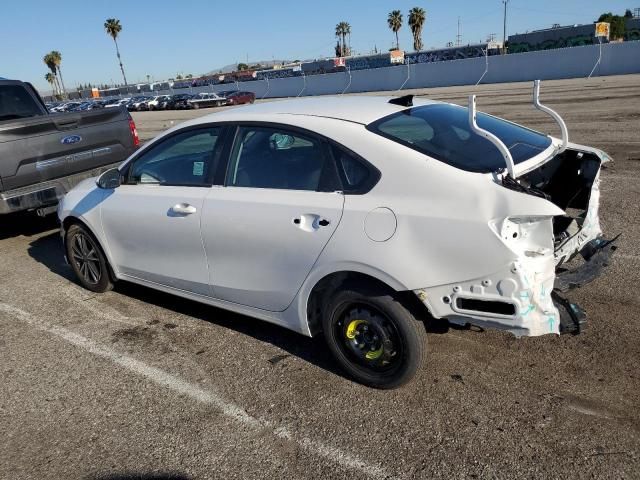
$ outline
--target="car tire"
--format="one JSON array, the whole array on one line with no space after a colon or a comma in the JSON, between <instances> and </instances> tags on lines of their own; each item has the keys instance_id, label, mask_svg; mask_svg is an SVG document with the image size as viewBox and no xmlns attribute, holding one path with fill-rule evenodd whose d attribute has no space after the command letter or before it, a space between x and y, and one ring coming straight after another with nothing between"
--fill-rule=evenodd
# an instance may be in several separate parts
<instances>
[{"instance_id":1,"label":"car tire","mask_svg":"<svg viewBox=\"0 0 640 480\"><path fill-rule=\"evenodd\" d=\"M325 339L331 352L338 363L347 374L358 382L374 388L385 389L397 388L411 380L423 363L426 337L424 324L416 319L406 307L390 292L376 286L352 285L336 290L323 304L322 325Z\"/></svg>"},{"instance_id":2,"label":"car tire","mask_svg":"<svg viewBox=\"0 0 640 480\"><path fill-rule=\"evenodd\" d=\"M80 224L73 224L67 230L65 234L65 243L67 259L79 282L84 288L97 293L102 293L113 289L113 283L111 279L108 262L101 247L91 232L84 226Z\"/></svg>"}]
</instances>

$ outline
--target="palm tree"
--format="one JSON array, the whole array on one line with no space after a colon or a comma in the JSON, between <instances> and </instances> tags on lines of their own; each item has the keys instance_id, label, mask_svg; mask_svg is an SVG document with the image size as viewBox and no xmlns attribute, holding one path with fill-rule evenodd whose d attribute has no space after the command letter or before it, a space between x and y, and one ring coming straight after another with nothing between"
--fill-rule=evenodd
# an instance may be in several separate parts
<instances>
[{"instance_id":1,"label":"palm tree","mask_svg":"<svg viewBox=\"0 0 640 480\"><path fill-rule=\"evenodd\" d=\"M61 54L59 51L51 51L50 54L53 62L54 62L57 72L57 74L59 74L60 81L62 88L62 93L66 95L66 89L64 84L60 66L61 64L62 59Z\"/></svg>"},{"instance_id":2,"label":"palm tree","mask_svg":"<svg viewBox=\"0 0 640 480\"><path fill-rule=\"evenodd\" d=\"M350 24L347 22L341 22L343 25L342 32L343 30L343 38L344 56L347 56L351 55L351 47L350 42L351 28ZM346 39L347 35L349 38L349 43L347 47Z\"/></svg>"},{"instance_id":3,"label":"palm tree","mask_svg":"<svg viewBox=\"0 0 640 480\"><path fill-rule=\"evenodd\" d=\"M56 96L57 94L55 84L55 78L53 74L49 72L50 73L45 74L44 79L50 84L52 88L52 96Z\"/></svg>"},{"instance_id":4,"label":"palm tree","mask_svg":"<svg viewBox=\"0 0 640 480\"><path fill-rule=\"evenodd\" d=\"M387 21L389 28L395 33L396 37L396 49L399 50L399 43L398 32L402 26L403 18L400 10L394 10L389 13Z\"/></svg>"},{"instance_id":5,"label":"palm tree","mask_svg":"<svg viewBox=\"0 0 640 480\"><path fill-rule=\"evenodd\" d=\"M346 36L351 34L351 27L348 22L342 21L336 25L335 34L338 39L338 46L337 50L338 56L346 56L350 54L350 48L347 48L346 43Z\"/></svg>"},{"instance_id":6,"label":"palm tree","mask_svg":"<svg viewBox=\"0 0 640 480\"><path fill-rule=\"evenodd\" d=\"M411 29L413 35L414 41L414 50L418 51L422 50L423 46L422 37L422 32L423 28L426 18L426 13L424 9L419 7L415 7L410 10L409 14L408 23Z\"/></svg>"},{"instance_id":7,"label":"palm tree","mask_svg":"<svg viewBox=\"0 0 640 480\"><path fill-rule=\"evenodd\" d=\"M43 61L49 69L53 77L55 84L57 92L61 92L61 88L57 76L57 68L54 57L49 53L43 57Z\"/></svg>"},{"instance_id":8,"label":"palm tree","mask_svg":"<svg viewBox=\"0 0 640 480\"><path fill-rule=\"evenodd\" d=\"M117 42L117 38L122 29L119 19L109 18L104 22L104 27L108 35L109 35L113 38L116 48L117 56L120 67L123 77L125 85L129 85L128 84L121 59Z\"/></svg>"}]
</instances>

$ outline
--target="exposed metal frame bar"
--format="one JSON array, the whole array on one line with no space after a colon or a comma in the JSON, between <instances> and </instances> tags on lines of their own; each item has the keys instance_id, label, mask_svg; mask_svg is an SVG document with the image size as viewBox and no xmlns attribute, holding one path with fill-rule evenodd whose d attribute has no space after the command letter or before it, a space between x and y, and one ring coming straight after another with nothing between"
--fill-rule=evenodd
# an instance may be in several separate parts
<instances>
[{"instance_id":1,"label":"exposed metal frame bar","mask_svg":"<svg viewBox=\"0 0 640 480\"><path fill-rule=\"evenodd\" d=\"M478 126L476 120L477 113L476 108L476 95L470 95L468 99L468 105L469 117L468 119L470 127L473 131L490 141L499 150L503 157L508 171L508 175L515 179L515 167L512 155L506 145L496 136L490 132Z\"/></svg>"},{"instance_id":2,"label":"exposed metal frame bar","mask_svg":"<svg viewBox=\"0 0 640 480\"><path fill-rule=\"evenodd\" d=\"M559 126L561 130L562 140L562 145L558 153L562 153L567 148L568 142L568 130L566 125L564 121L560 115L552 109L540 103L539 97L541 81L539 80L534 80L533 102L535 107L539 110L549 115L556 121Z\"/></svg>"}]
</instances>

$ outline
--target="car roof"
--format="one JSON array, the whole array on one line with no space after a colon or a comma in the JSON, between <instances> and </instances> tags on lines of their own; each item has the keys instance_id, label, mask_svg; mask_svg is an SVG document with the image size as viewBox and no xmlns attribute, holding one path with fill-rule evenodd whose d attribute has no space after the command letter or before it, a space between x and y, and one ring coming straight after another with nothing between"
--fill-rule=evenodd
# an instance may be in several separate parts
<instances>
[{"instance_id":1,"label":"car roof","mask_svg":"<svg viewBox=\"0 0 640 480\"><path fill-rule=\"evenodd\" d=\"M366 125L386 116L403 110L409 107L388 103L393 97L386 96L356 95L354 96L322 96L266 102L227 110L200 117L195 123L205 123L213 121L240 120L246 116L271 116L279 114L286 114L312 116L329 118L362 124ZM417 106L442 103L428 99L415 98L412 103Z\"/></svg>"}]
</instances>

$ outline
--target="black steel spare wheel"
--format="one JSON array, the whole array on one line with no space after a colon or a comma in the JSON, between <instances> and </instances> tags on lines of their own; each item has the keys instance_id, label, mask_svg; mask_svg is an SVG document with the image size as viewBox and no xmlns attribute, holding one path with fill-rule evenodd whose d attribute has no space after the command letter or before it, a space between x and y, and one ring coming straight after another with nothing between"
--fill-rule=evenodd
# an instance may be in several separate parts
<instances>
[{"instance_id":1,"label":"black steel spare wheel","mask_svg":"<svg viewBox=\"0 0 640 480\"><path fill-rule=\"evenodd\" d=\"M353 360L374 371L386 371L397 367L402 356L402 343L399 338L397 331L394 325L384 314L374 307L364 304L354 305L350 309L341 314L335 325L336 330L335 334L342 339L343 348L345 352Z\"/></svg>"},{"instance_id":2,"label":"black steel spare wheel","mask_svg":"<svg viewBox=\"0 0 640 480\"><path fill-rule=\"evenodd\" d=\"M350 288L337 292L325 306L323 318L323 329L329 348L345 371L361 383L378 388L395 388L409 381L422 363L424 347L424 325L415 319L411 313L390 293L366 287Z\"/></svg>"}]
</instances>

